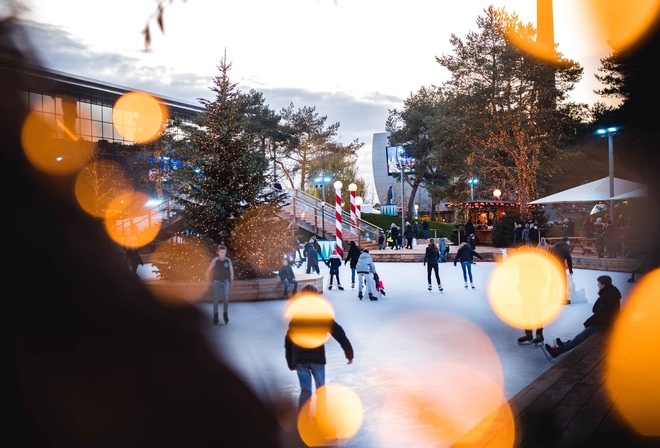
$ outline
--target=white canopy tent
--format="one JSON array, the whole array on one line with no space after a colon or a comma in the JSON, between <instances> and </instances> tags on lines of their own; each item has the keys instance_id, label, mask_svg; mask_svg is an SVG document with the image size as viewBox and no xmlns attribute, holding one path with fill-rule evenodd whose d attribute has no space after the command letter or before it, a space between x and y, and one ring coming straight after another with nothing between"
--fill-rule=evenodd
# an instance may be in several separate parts
<instances>
[{"instance_id":1,"label":"white canopy tent","mask_svg":"<svg viewBox=\"0 0 660 448\"><path fill-rule=\"evenodd\" d=\"M625 200L635 198L647 197L648 195L648 188L645 186L642 188L625 193L615 196L611 199L616 200Z\"/></svg>"},{"instance_id":2,"label":"white canopy tent","mask_svg":"<svg viewBox=\"0 0 660 448\"><path fill-rule=\"evenodd\" d=\"M647 187L642 184L614 177L614 196L610 199L609 188L609 176L604 178L594 181L541 198L529 202L529 204L571 203L594 202L602 202L611 200L622 200L637 197L645 197L647 194Z\"/></svg>"}]
</instances>

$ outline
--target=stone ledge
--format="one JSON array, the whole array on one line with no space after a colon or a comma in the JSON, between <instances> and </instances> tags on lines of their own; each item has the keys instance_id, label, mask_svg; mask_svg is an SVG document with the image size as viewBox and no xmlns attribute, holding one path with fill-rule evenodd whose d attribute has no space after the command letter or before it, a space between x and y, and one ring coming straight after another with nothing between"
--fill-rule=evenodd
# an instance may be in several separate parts
<instances>
[{"instance_id":1,"label":"stone ledge","mask_svg":"<svg viewBox=\"0 0 660 448\"><path fill-rule=\"evenodd\" d=\"M147 279L142 281L158 299L171 303L213 303L213 289L210 282L174 282L157 279ZM283 287L278 277L262 278L246 280L238 280L231 283L229 290L229 302L254 302L272 300L282 300ZM319 291L323 291L323 277L315 274L297 274L295 278L299 281L298 290L308 284L314 285Z\"/></svg>"}]
</instances>

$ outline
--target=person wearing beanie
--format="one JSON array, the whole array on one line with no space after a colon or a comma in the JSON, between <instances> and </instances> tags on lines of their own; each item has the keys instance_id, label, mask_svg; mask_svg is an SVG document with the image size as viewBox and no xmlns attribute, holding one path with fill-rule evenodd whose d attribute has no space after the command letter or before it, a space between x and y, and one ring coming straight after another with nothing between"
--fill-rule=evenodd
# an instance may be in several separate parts
<instances>
[{"instance_id":1,"label":"person wearing beanie","mask_svg":"<svg viewBox=\"0 0 660 448\"><path fill-rule=\"evenodd\" d=\"M344 290L340 282L339 273L339 268L342 264L342 260L338 253L336 249L332 251L332 255L329 257L328 264L330 271L329 290L333 290L333 279L336 278L337 284L339 290Z\"/></svg>"}]
</instances>

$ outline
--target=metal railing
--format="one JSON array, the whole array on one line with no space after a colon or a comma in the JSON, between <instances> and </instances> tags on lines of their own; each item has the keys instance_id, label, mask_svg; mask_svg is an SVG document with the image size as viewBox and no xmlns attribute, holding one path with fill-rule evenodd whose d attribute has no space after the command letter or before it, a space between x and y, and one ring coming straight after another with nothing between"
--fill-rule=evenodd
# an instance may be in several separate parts
<instances>
[{"instance_id":1,"label":"metal railing","mask_svg":"<svg viewBox=\"0 0 660 448\"><path fill-rule=\"evenodd\" d=\"M298 189L286 189L285 191L291 200L294 219L307 219L313 222L313 225L322 232L323 223L322 219L325 219L326 224L330 222L330 228L325 230L326 235L322 235L325 239L328 233L332 236L336 235L333 229L336 229L336 205L328 203L323 207L321 200ZM379 233L383 229L359 218L356 228L352 226L350 214L342 209L342 239L347 240L352 237L358 239L358 246L364 240L377 242Z\"/></svg>"}]
</instances>

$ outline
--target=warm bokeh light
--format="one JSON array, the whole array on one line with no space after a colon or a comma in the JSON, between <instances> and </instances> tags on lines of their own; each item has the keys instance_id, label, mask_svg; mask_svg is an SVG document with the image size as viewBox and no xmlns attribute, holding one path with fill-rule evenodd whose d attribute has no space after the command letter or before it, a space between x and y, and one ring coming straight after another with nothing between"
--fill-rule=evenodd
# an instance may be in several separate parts
<instances>
[{"instance_id":1,"label":"warm bokeh light","mask_svg":"<svg viewBox=\"0 0 660 448\"><path fill-rule=\"evenodd\" d=\"M657 297L660 286L660 268L643 275L629 295L615 324L610 337L606 361L605 383L609 394L619 412L632 427L643 436L660 437L660 362L658 346L660 345L660 302Z\"/></svg>"},{"instance_id":2,"label":"warm bokeh light","mask_svg":"<svg viewBox=\"0 0 660 448\"><path fill-rule=\"evenodd\" d=\"M405 379L400 386L389 394L382 409L381 421L392 422L398 421L398 425L381 425L381 447L420 446L451 446L459 440L465 446L472 446L488 432L496 417L502 417L502 413L494 411L507 406L501 384L496 383L489 374L462 363L452 362L442 362L427 365L422 369L403 369L396 375ZM512 446L515 435L512 416L509 411L510 419L505 423L511 426L510 440L497 446ZM427 382L430 376L434 376L432 386Z\"/></svg>"},{"instance_id":3,"label":"warm bokeh light","mask_svg":"<svg viewBox=\"0 0 660 448\"><path fill-rule=\"evenodd\" d=\"M660 0L588 0L583 6L583 14L585 18L591 21L591 29L609 44L611 48L618 51L623 50L642 38L655 23L659 12Z\"/></svg>"},{"instance_id":4,"label":"warm bokeh light","mask_svg":"<svg viewBox=\"0 0 660 448\"><path fill-rule=\"evenodd\" d=\"M399 354L388 365L374 372L372 382L381 385L381 394L386 397L387 408L381 413L379 438L383 447L420 446L443 446L441 442L460 437L503 404L502 392L504 383L501 364L492 343L480 327L465 319L448 313L426 313L422 314L410 313L382 326L371 338L388 340L389 351ZM450 400L471 401L460 405L453 410L448 410ZM365 354L364 365L370 365L369 354Z\"/></svg>"},{"instance_id":5,"label":"warm bokeh light","mask_svg":"<svg viewBox=\"0 0 660 448\"><path fill-rule=\"evenodd\" d=\"M333 446L340 445L355 435L361 427L364 415L364 408L362 402L357 393L347 386L339 384L327 384L316 391L316 401L308 400L302 408L298 416L298 430L301 437L307 446ZM314 401L314 412L311 408Z\"/></svg>"},{"instance_id":6,"label":"warm bokeh light","mask_svg":"<svg viewBox=\"0 0 660 448\"><path fill-rule=\"evenodd\" d=\"M33 110L27 117L23 125L21 137L24 153L33 166L43 172L54 175L66 175L74 173L81 169L93 154L95 145L91 142L79 139L75 136L72 130L66 128L58 118L54 118L55 122L47 123L42 117L42 113Z\"/></svg>"},{"instance_id":7,"label":"warm bokeh light","mask_svg":"<svg viewBox=\"0 0 660 448\"><path fill-rule=\"evenodd\" d=\"M567 284L566 273L555 257L547 253L532 249L516 250L493 269L488 284L488 296L490 304L495 313L505 322L517 328L525 329L543 327L554 320L563 309L567 292Z\"/></svg>"},{"instance_id":8,"label":"warm bokeh light","mask_svg":"<svg viewBox=\"0 0 660 448\"><path fill-rule=\"evenodd\" d=\"M293 297L288 304L285 311L285 318L291 320L289 325L290 331L289 336L294 343L302 347L311 348L322 346L328 340L334 318L334 310L329 302L318 294L304 292Z\"/></svg>"},{"instance_id":9,"label":"warm bokeh light","mask_svg":"<svg viewBox=\"0 0 660 448\"><path fill-rule=\"evenodd\" d=\"M143 92L131 92L124 95L118 99L114 106L113 113L113 121L115 128L119 134L126 139L131 140L137 143L143 143L148 142L156 138L161 132L168 117L168 112L166 107L153 97Z\"/></svg>"},{"instance_id":10,"label":"warm bokeh light","mask_svg":"<svg viewBox=\"0 0 660 448\"><path fill-rule=\"evenodd\" d=\"M77 177L75 185L75 194L79 204L86 212L96 217L105 217L109 208L111 203L119 196L132 191L132 185L121 166L113 162L105 160L100 160L88 164L80 171Z\"/></svg>"},{"instance_id":11,"label":"warm bokeh light","mask_svg":"<svg viewBox=\"0 0 660 448\"><path fill-rule=\"evenodd\" d=\"M107 234L116 242L125 247L142 247L152 242L158 234L162 224L161 212L152 213L153 208L148 206L149 196L140 192L128 192L117 196L109 205L105 218L105 226Z\"/></svg>"}]
</instances>

